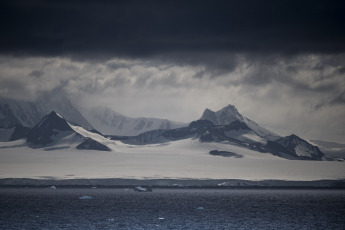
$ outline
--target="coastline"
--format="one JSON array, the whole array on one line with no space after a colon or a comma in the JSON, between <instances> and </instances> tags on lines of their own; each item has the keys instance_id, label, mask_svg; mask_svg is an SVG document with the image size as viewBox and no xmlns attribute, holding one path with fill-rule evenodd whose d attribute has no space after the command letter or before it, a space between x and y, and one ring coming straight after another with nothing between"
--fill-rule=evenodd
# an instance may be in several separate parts
<instances>
[{"instance_id":1,"label":"coastline","mask_svg":"<svg viewBox=\"0 0 345 230\"><path fill-rule=\"evenodd\" d=\"M123 188L134 187L139 185L154 188L215 188L219 189L226 188L276 188L289 189L287 188L304 189L310 188L321 189L327 188L334 189L345 189L345 179L337 180L325 180L303 181L272 180L255 180L257 181L234 179L172 179L168 178L162 179L136 179L114 178L81 179L59 179L49 178L43 179L21 178L4 178L0 180L0 187L43 187L56 186L61 188L76 187L81 187L114 188Z\"/></svg>"}]
</instances>

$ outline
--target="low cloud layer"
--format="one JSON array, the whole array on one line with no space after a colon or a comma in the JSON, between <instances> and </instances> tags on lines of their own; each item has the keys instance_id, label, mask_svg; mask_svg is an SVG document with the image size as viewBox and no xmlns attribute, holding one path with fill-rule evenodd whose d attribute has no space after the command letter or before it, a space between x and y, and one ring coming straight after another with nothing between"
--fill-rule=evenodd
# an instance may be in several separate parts
<instances>
[{"instance_id":1,"label":"low cloud layer","mask_svg":"<svg viewBox=\"0 0 345 230\"><path fill-rule=\"evenodd\" d=\"M229 104L234 104L240 112L270 129L283 135L294 133L306 138L345 141L344 120L345 113L344 94L345 84L344 61L345 55L302 55L287 59L275 56L254 59L243 55L234 55L231 59L235 64L231 69L217 73L207 65L181 65L171 62L163 62L156 59L124 59L116 58L100 62L90 61L78 61L67 58L22 58L4 56L0 57L0 96L4 97L8 96L22 100L35 100L43 95L49 94L66 95L79 106L89 107L95 105L102 105L110 107L116 111L129 116L148 116L159 117L182 121L191 121L199 118L205 108L217 110Z\"/></svg>"}]
</instances>

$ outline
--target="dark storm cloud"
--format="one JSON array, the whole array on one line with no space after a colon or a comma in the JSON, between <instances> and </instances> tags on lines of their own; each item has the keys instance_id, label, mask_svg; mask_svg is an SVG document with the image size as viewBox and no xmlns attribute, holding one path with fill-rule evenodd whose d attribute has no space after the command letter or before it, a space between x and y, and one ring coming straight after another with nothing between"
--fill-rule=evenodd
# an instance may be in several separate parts
<instances>
[{"instance_id":1,"label":"dark storm cloud","mask_svg":"<svg viewBox=\"0 0 345 230\"><path fill-rule=\"evenodd\" d=\"M50 1L30 1L12 0L2 1L0 8L2 36L0 38L0 53L5 54L28 55L70 55L78 57L104 57L114 56L141 57L185 52L197 59L200 52L223 52L278 53L291 54L305 52L323 52L332 53L345 51L345 32L344 28L345 14L344 2L332 0L318 1L302 0L296 1L287 0L256 1L243 0L225 1L157 1Z\"/></svg>"},{"instance_id":2,"label":"dark storm cloud","mask_svg":"<svg viewBox=\"0 0 345 230\"><path fill-rule=\"evenodd\" d=\"M340 104L345 104L345 91L343 92L332 100L331 103Z\"/></svg>"},{"instance_id":3,"label":"dark storm cloud","mask_svg":"<svg viewBox=\"0 0 345 230\"><path fill-rule=\"evenodd\" d=\"M39 70L33 70L30 74L29 72L29 76L39 78L44 75L44 72Z\"/></svg>"}]
</instances>

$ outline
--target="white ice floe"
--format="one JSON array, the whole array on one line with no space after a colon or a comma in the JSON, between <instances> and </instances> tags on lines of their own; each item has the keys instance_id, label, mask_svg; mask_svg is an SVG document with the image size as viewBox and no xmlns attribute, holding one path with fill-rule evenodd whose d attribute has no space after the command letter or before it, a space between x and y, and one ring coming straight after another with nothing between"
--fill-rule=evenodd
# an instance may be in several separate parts
<instances>
[{"instance_id":1,"label":"white ice floe","mask_svg":"<svg viewBox=\"0 0 345 230\"><path fill-rule=\"evenodd\" d=\"M86 195L79 197L79 199L92 199L92 197L87 195Z\"/></svg>"}]
</instances>

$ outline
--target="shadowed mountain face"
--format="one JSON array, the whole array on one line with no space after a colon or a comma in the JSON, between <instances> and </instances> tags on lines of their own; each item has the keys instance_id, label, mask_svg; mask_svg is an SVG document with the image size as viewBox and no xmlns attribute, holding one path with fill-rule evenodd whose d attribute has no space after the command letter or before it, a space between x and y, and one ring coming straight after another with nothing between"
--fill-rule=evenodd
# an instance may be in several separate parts
<instances>
[{"instance_id":1,"label":"shadowed mountain face","mask_svg":"<svg viewBox=\"0 0 345 230\"><path fill-rule=\"evenodd\" d=\"M42 120L29 131L27 138L27 142L32 146L42 146L47 145L54 142L55 137L59 135L67 135L72 133L73 131L72 129L64 119L59 115L53 111L48 115L42 118Z\"/></svg>"},{"instance_id":2,"label":"shadowed mountain face","mask_svg":"<svg viewBox=\"0 0 345 230\"><path fill-rule=\"evenodd\" d=\"M86 130L81 127L78 128L83 130L81 134L75 130L79 130L74 126L71 126L63 117L56 113L57 112L52 111L49 115L45 116L41 121L30 130L27 136L27 142L30 147L37 148L50 146L51 147L53 146L62 139L69 136L71 140L68 145L63 147L67 148L71 147L69 145L79 143L75 148L81 150L91 150L108 151L112 151L107 146L85 135L89 135L93 136L95 135L100 136L100 135Z\"/></svg>"},{"instance_id":3,"label":"shadowed mountain face","mask_svg":"<svg viewBox=\"0 0 345 230\"><path fill-rule=\"evenodd\" d=\"M224 125L229 124L235 121L239 121L244 122L246 121L246 118L241 115L233 105L229 105L218 111L214 112L212 110L206 109L203 113L202 118L201 116L200 120L208 120L212 122L213 124L218 125Z\"/></svg>"},{"instance_id":4,"label":"shadowed mountain face","mask_svg":"<svg viewBox=\"0 0 345 230\"><path fill-rule=\"evenodd\" d=\"M241 114L238 111L235 106L231 105L229 105L216 112L208 109L206 109L200 119L201 120L208 120L215 124L216 125L227 125L235 121L238 121L244 123L254 132L259 136L268 140L275 140L279 138L279 135L275 134L275 133L264 128L255 122L245 117Z\"/></svg>"},{"instance_id":5,"label":"shadowed mountain face","mask_svg":"<svg viewBox=\"0 0 345 230\"><path fill-rule=\"evenodd\" d=\"M77 149L82 150L92 150L107 151L111 151L111 149L110 149L106 146L88 137L83 141L83 142L76 147Z\"/></svg>"},{"instance_id":6,"label":"shadowed mountain face","mask_svg":"<svg viewBox=\"0 0 345 230\"><path fill-rule=\"evenodd\" d=\"M21 139L27 137L28 134L30 130L30 128L21 126L22 125L15 125L14 127L14 131L10 138L9 137L9 141L13 141Z\"/></svg>"},{"instance_id":7,"label":"shadowed mountain face","mask_svg":"<svg viewBox=\"0 0 345 230\"><path fill-rule=\"evenodd\" d=\"M228 141L234 143L241 144L245 143L230 136L226 135L227 131L235 130L239 131L240 130L244 131L245 130L250 131L246 124L238 121L234 121L234 122L228 125L224 125L220 126L214 125L211 121L205 120L198 120L190 123L188 127L179 128L166 131L167 130L157 130L146 132L136 136L132 137L122 138L125 142L135 144L141 144L158 143L162 142L179 140L189 138L198 138L202 142L211 142ZM114 139L122 139L119 137L111 137Z\"/></svg>"},{"instance_id":8,"label":"shadowed mountain face","mask_svg":"<svg viewBox=\"0 0 345 230\"><path fill-rule=\"evenodd\" d=\"M324 155L319 149L317 146L312 145L306 141L295 135L289 135L291 136L284 137L273 142L269 141L267 144L267 150L279 156L281 156L284 154L290 155L300 159L306 159L321 160Z\"/></svg>"}]
</instances>

